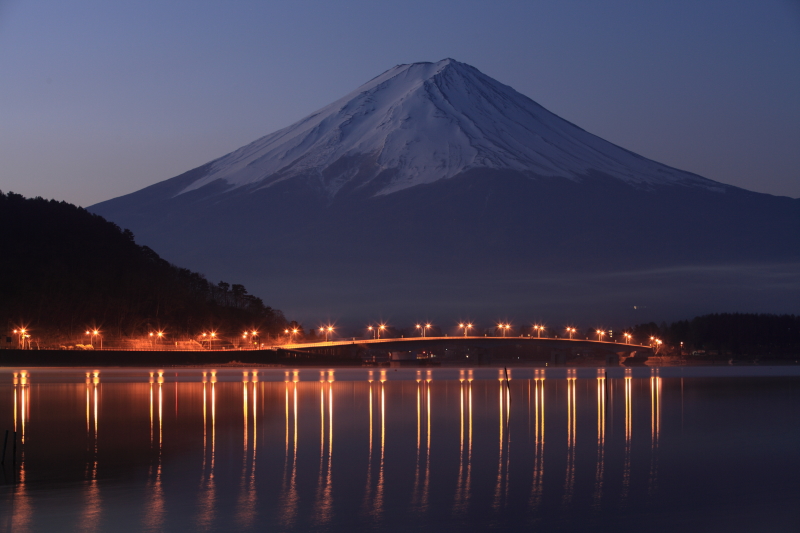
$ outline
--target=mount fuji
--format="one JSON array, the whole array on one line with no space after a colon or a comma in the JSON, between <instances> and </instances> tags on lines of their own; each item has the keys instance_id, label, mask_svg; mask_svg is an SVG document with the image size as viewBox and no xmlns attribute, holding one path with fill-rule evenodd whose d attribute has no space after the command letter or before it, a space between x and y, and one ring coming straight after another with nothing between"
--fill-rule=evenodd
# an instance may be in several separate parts
<instances>
[{"instance_id":1,"label":"mount fuji","mask_svg":"<svg viewBox=\"0 0 800 533\"><path fill-rule=\"evenodd\" d=\"M209 277L241 280L268 302L299 318L347 320L433 318L444 321L464 319L641 320L674 318L709 311L797 312L800 290L800 200L746 191L654 162L599 138L549 112L534 101L465 64L447 58L439 62L398 65L300 121L186 173L88 208L130 230L168 260L208 273Z\"/></svg>"}]
</instances>

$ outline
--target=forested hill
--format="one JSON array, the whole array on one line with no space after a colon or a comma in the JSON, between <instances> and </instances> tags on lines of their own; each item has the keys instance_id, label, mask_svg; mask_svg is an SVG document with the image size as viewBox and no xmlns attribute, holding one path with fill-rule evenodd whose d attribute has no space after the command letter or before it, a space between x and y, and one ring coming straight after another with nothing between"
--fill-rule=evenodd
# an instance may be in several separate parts
<instances>
[{"instance_id":1,"label":"forested hill","mask_svg":"<svg viewBox=\"0 0 800 533\"><path fill-rule=\"evenodd\" d=\"M654 323L636 325L631 331L636 339L646 339L653 336L663 339L675 351L683 342L684 352L691 353L697 350L740 358L774 357L797 360L800 355L800 316L788 315L744 313L722 313L699 316L692 319L658 325Z\"/></svg>"},{"instance_id":2,"label":"forested hill","mask_svg":"<svg viewBox=\"0 0 800 533\"><path fill-rule=\"evenodd\" d=\"M258 328L262 334L279 332L287 323L281 312L264 305L261 299L249 294L242 285L223 283L211 284L201 274L169 264L150 248L137 245L131 232L81 208L68 203L39 198L27 199L17 194L0 192L0 284L0 328L8 329L7 336L15 327L27 326L52 339L75 337L89 327L101 327L106 335L123 337L144 334L157 328L166 328L171 334L194 335L211 328L230 334L239 333L244 329Z\"/></svg>"}]
</instances>

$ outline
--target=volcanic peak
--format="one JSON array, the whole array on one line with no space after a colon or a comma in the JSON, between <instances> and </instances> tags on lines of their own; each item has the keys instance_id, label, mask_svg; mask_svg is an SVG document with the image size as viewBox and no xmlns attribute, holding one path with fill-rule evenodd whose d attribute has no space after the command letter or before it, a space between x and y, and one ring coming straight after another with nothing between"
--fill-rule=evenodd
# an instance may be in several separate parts
<instances>
[{"instance_id":1,"label":"volcanic peak","mask_svg":"<svg viewBox=\"0 0 800 533\"><path fill-rule=\"evenodd\" d=\"M725 185L648 160L591 134L553 114L529 98L467 65L449 58L441 61L398 65L371 80L349 94L288 127L274 132L210 163L208 172L178 193L182 194L222 179L230 189L242 187L261 189L289 179L304 178L331 197L348 185L348 191L366 187L378 196L452 177L472 169L500 169L520 172L532 178L555 177L580 182L598 174L617 178L633 186L648 189L656 185L684 185L724 191Z\"/></svg>"}]
</instances>

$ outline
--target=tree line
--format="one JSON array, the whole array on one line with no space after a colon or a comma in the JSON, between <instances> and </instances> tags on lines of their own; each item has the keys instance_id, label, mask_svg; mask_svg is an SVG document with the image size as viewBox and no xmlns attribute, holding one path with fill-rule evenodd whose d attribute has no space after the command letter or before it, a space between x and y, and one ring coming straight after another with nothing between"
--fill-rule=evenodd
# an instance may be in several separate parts
<instances>
[{"instance_id":1,"label":"tree line","mask_svg":"<svg viewBox=\"0 0 800 533\"><path fill-rule=\"evenodd\" d=\"M633 328L633 335L637 340L647 339L651 336L660 338L677 352L682 341L684 353L699 351L713 352L734 357L758 357L797 358L800 353L800 316L791 315L732 313L720 313L699 316L689 320L684 320L658 325L652 322L638 325Z\"/></svg>"},{"instance_id":2,"label":"tree line","mask_svg":"<svg viewBox=\"0 0 800 533\"><path fill-rule=\"evenodd\" d=\"M243 284L211 283L202 274L170 264L149 247L136 244L133 233L79 207L62 201L29 198L0 191L0 323L8 329L7 336L15 327L26 326L32 331L46 332L53 338L74 338L90 327L102 328L105 334L122 337L140 335L158 329L166 329L172 334L192 336L209 329L238 333L245 329L257 329L264 335L282 332L287 322L282 312L265 305L261 299L248 293Z\"/></svg>"}]
</instances>

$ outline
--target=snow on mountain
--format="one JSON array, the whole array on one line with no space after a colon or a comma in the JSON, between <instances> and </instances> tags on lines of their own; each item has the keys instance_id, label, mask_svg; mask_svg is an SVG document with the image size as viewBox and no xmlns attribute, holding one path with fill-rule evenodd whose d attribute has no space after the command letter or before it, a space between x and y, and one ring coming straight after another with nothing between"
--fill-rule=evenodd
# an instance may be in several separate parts
<instances>
[{"instance_id":1,"label":"snow on mountain","mask_svg":"<svg viewBox=\"0 0 800 533\"><path fill-rule=\"evenodd\" d=\"M384 195L415 186L449 178L468 170L482 168L515 170L534 176L565 178L580 182L594 173L606 174L636 187L646 189L656 185L684 185L724 191L725 185L644 158L601 139L558 117L527 97L485 75L471 66L449 59L438 62L398 65L363 85L351 93L292 125L262 138L212 162L208 173L180 191L179 195L221 179L232 189L246 186L258 189L300 176L310 176L331 196L357 177L355 188L363 187L381 176L376 195Z\"/></svg>"}]
</instances>

